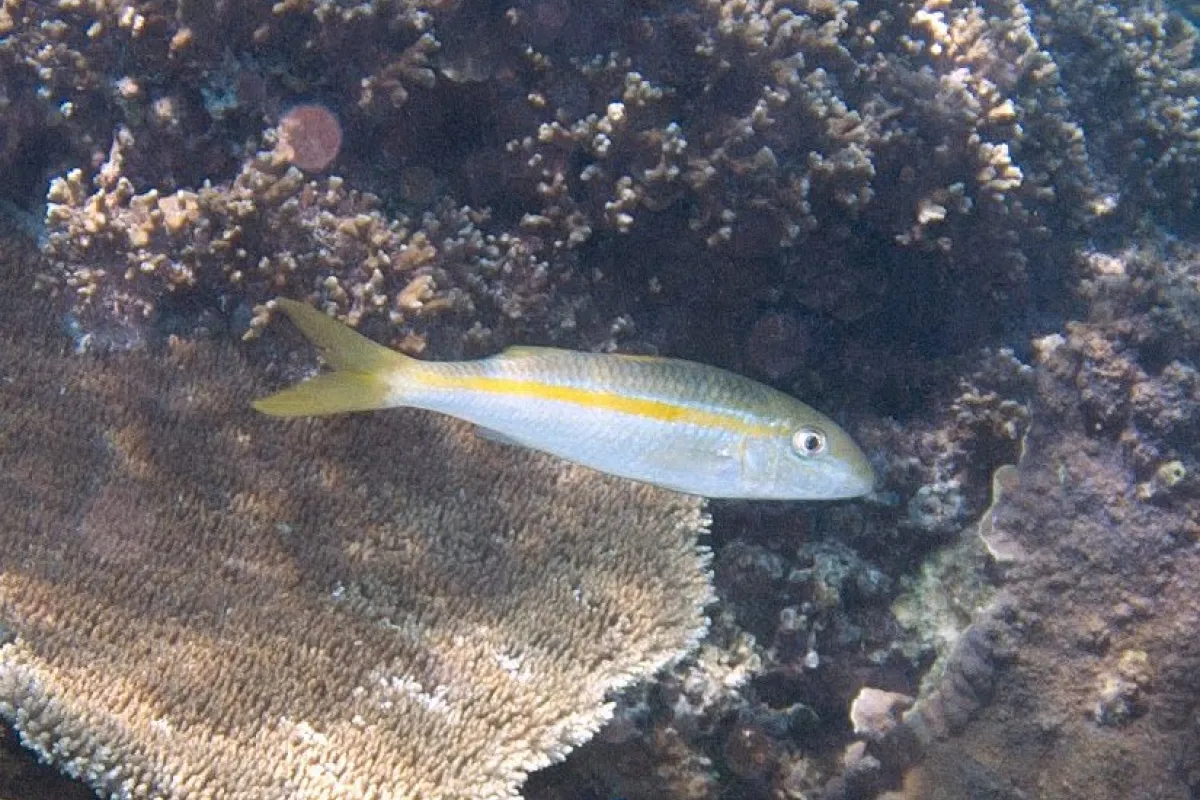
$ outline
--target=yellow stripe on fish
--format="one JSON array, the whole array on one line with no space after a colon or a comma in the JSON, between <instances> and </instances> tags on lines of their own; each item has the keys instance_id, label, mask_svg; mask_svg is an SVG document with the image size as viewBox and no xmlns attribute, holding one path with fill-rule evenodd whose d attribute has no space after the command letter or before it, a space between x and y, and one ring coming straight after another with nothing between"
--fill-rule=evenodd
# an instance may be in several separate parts
<instances>
[{"instance_id":1,"label":"yellow stripe on fish","mask_svg":"<svg viewBox=\"0 0 1200 800\"><path fill-rule=\"evenodd\" d=\"M764 435L771 431L771 426L745 422L735 416L663 401L629 396L606 391L512 379L479 376L441 382L441 386L569 403L668 422L717 427L725 427L745 434ZM442 378L431 376L417 376L416 379L428 385L438 385Z\"/></svg>"},{"instance_id":2,"label":"yellow stripe on fish","mask_svg":"<svg viewBox=\"0 0 1200 800\"><path fill-rule=\"evenodd\" d=\"M773 499L826 499L859 496L870 491L875 477L866 458L849 436L828 418L790 396L759 383L715 367L675 359L576 352L551 348L514 347L490 358L467 362L423 362L376 344L310 306L281 298L275 302L322 352L332 371L255 402L256 409L274 416L305 416L411 406L443 413L474 423L488 436L540 450L593 469L679 491L703 496Z\"/></svg>"}]
</instances>

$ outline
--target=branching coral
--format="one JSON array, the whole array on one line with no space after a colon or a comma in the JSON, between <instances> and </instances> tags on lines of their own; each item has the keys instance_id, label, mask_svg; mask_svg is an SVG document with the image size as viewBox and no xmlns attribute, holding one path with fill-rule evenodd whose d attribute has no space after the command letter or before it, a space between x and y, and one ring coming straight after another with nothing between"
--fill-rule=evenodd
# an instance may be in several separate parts
<instances>
[{"instance_id":1,"label":"branching coral","mask_svg":"<svg viewBox=\"0 0 1200 800\"><path fill-rule=\"evenodd\" d=\"M407 98L406 86L430 85L434 77L427 58L438 46L428 31L436 1L336 3L310 0L247 4L194 0L168 10L158 4L141 2L28 4L6 2L0 24L0 65L12 90L2 109L11 146L0 148L0 166L9 167L16 145L41 157L16 159L47 168L62 158L85 162L107 149L110 131L122 124L140 138L153 137L155 146L140 149L130 174L142 188L172 189L235 170L245 136L260 133L263 116L278 118L298 90L351 98L369 106L376 94L397 105ZM48 131L54 132L51 152L41 152Z\"/></svg>"},{"instance_id":2,"label":"branching coral","mask_svg":"<svg viewBox=\"0 0 1200 800\"><path fill-rule=\"evenodd\" d=\"M337 172L349 185L381 196L386 221L407 225L393 209L409 207L412 218L467 204L483 233L525 253L469 266L470 280L508 269L573 287L561 304L537 288L507 291L509 320L526 314L578 325L580 339L602 346L632 318L659 338L681 335L654 308L660 294L688 304L716 296L733 317L762 302L846 326L881 311L905 341L934 341L952 349L979 331L994 331L1034 293L1066 281L1061 256L1073 231L1114 207L1110 186L1123 168L1120 135L1100 131L1072 35L1089 12L1038 15L1041 7L1012 0L780 4L767 0L722 0L629 7L532 0L506 9L435 2L335 4L299 0L238 10L225 4L185 3L173 18L152 5L82 6L54 13L27 4L12 12L0 59L13 73L12 133L23 143L40 128L57 125L68 150L44 162L100 163L118 123L132 135L120 169L135 195L232 190L294 101L324 97L347 133ZM1185 101L1147 109L1151 85L1189 86L1186 28L1148 6L1125 17L1104 11L1100 33L1116 52L1109 67L1155 76L1128 106L1159 132L1145 140L1172 156L1157 166L1134 166L1165 203L1188 202L1187 170L1191 124ZM331 274L352 292L358 251L313 240L347 266L297 271L306 291ZM151 281L114 290L148 306L170 285ZM744 297L747 276L775 287L771 298ZM604 306L586 325L571 316L590 302ZM597 289L600 276L623 279L620 292ZM305 233L277 218L280 233L299 239ZM498 318L480 323L505 340ZM664 238L676 245L669 258L658 252Z\"/></svg>"},{"instance_id":3,"label":"branching coral","mask_svg":"<svg viewBox=\"0 0 1200 800\"><path fill-rule=\"evenodd\" d=\"M1197 102L1200 83L1196 28L1170 3L1153 0L1123 3L1076 0L1045 0L1037 5L1047 24L1046 39L1054 51L1062 81L1065 102L1086 133L1093 169L1110 191L1108 203L1120 207L1126 219L1135 219L1151 207L1160 220L1188 229L1196 223L1197 196L1200 189L1200 106Z\"/></svg>"},{"instance_id":4,"label":"branching coral","mask_svg":"<svg viewBox=\"0 0 1200 800\"><path fill-rule=\"evenodd\" d=\"M604 230L636 234L639 224L667 229L743 260L782 263L781 290L812 311L847 321L862 319L898 282L953 291L964 313L975 314L978 302L1018 302L1028 287L1029 260L1044 278L1052 267L1030 244L1091 216L1092 186L1080 129L1066 116L1052 56L1040 47L1025 7L1015 2L983 7L971 3L782 5L771 2L711 2L642 17L643 35L625 39L606 55L570 61L553 47L535 100L546 119L536 133L511 142L536 180L543 208L522 223L560 247L573 247ZM679 269L700 270L718 286L730 280L726 264L708 254ZM556 97L578 98L586 88L594 101L580 110Z\"/></svg>"},{"instance_id":5,"label":"branching coral","mask_svg":"<svg viewBox=\"0 0 1200 800\"><path fill-rule=\"evenodd\" d=\"M350 189L340 177L307 180L281 151L264 151L253 158L230 184L164 194L152 189L141 193L122 172L125 151L135 144L129 131L123 131L90 190L78 169L51 185L46 249L56 268L42 275L47 287L67 292L88 345L107 346L134 342L158 319L163 306L176 307L190 303L215 310L240 333L256 334L266 320L264 302L279 293L307 296L355 326L365 321L408 350L421 351L429 321L440 313L457 312L474 319L476 339L484 339L488 329L539 323L552 337L555 328L574 328L576 304L552 300L556 287L546 265L535 258L519 237L486 235L479 227L487 215L444 205L415 220L385 217L377 197ZM464 345L455 341L442 347L443 352Z\"/></svg>"}]
</instances>

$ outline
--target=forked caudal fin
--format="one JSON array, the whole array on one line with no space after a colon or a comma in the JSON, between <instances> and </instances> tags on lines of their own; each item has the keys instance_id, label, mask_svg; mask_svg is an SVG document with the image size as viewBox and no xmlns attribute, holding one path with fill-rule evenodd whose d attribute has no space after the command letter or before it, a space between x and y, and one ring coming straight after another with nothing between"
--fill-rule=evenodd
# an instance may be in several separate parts
<instances>
[{"instance_id":1,"label":"forked caudal fin","mask_svg":"<svg viewBox=\"0 0 1200 800\"><path fill-rule=\"evenodd\" d=\"M319 348L324 359L336 371L320 375L253 403L254 409L269 415L283 417L312 416L379 409L387 406L392 392L390 378L414 362L410 357L378 344L318 310L303 303L281 298L276 303L308 339Z\"/></svg>"}]
</instances>

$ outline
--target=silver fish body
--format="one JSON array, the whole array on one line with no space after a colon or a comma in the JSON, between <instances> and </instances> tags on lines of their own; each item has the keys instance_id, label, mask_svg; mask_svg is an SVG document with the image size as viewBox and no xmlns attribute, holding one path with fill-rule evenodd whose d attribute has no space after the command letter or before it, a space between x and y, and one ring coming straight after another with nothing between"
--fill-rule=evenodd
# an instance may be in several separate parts
<instances>
[{"instance_id":1,"label":"silver fish body","mask_svg":"<svg viewBox=\"0 0 1200 800\"><path fill-rule=\"evenodd\" d=\"M258 402L255 406L269 415L294 416L391 407L415 407L443 413L474 423L490 436L552 454L593 469L687 493L716 498L794 499L832 499L858 496L870 492L875 478L863 451L832 420L785 393L719 368L675 359L577 352L547 348L512 348L490 358L466 362L423 362L374 344L312 308L289 301L277 301L304 333L325 350L328 361L338 369Z\"/></svg>"}]
</instances>

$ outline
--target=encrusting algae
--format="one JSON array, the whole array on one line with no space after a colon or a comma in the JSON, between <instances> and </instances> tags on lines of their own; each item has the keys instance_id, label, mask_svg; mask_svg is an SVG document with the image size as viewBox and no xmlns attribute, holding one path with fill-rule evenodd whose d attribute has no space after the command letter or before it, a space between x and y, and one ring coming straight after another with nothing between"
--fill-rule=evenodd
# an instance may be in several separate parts
<instances>
[{"instance_id":1,"label":"encrusting algae","mask_svg":"<svg viewBox=\"0 0 1200 800\"><path fill-rule=\"evenodd\" d=\"M279 416L303 416L410 406L442 412L474 423L490 437L540 450L604 472L710 498L825 499L860 496L870 491L875 480L870 465L855 443L831 420L782 392L717 368L675 359L575 352L550 348L513 347L491 358L469 362L423 362L377 344L308 305L282 298L275 302L317 346L334 370L254 403L258 411Z\"/></svg>"},{"instance_id":2,"label":"encrusting algae","mask_svg":"<svg viewBox=\"0 0 1200 800\"><path fill-rule=\"evenodd\" d=\"M107 797L286 800L382 797L427 800L516 798L524 778L589 738L611 713L610 694L687 653L707 626L702 610L711 595L706 556L695 541L705 524L699 500L566 465L543 455L478 439L463 423L413 412L278 424L249 411L265 364L249 349L211 342L171 343L166 352L72 356L49 307L20 290L38 263L9 255L0 265L0 504L0 714L38 755Z\"/></svg>"}]
</instances>

